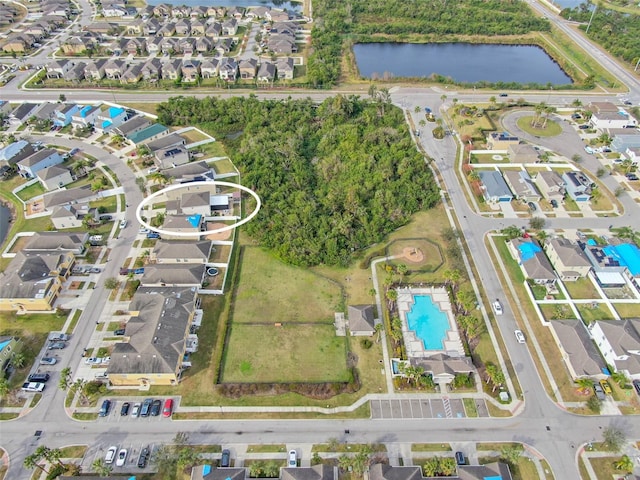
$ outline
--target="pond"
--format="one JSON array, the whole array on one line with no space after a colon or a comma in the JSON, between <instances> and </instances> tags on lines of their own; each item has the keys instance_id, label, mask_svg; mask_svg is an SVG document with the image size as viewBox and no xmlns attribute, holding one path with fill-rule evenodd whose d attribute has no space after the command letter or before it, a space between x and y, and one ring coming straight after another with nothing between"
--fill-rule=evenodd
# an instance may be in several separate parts
<instances>
[{"instance_id":1,"label":"pond","mask_svg":"<svg viewBox=\"0 0 640 480\"><path fill-rule=\"evenodd\" d=\"M261 6L280 9L290 11L301 11L302 3L293 1L263 0L218 0L211 2L207 2L203 0L148 0L148 5L157 5L162 4L177 5L179 6L184 5L193 7L202 5L207 6L211 5L227 7L252 7Z\"/></svg>"},{"instance_id":2,"label":"pond","mask_svg":"<svg viewBox=\"0 0 640 480\"><path fill-rule=\"evenodd\" d=\"M515 45L447 43L414 44L406 43L368 43L354 45L354 52L360 76L368 78L403 77L425 78L434 74L450 77L457 82L464 83L487 82L494 83L498 82L528 84L528 83L560 85L571 84L572 80L543 49L532 45Z\"/></svg>"}]
</instances>

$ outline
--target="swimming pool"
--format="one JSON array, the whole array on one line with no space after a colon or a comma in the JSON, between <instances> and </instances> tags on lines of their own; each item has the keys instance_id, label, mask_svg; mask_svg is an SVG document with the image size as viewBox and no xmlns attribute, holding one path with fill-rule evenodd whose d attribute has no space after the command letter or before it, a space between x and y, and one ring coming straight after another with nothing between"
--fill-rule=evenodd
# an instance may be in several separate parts
<instances>
[{"instance_id":1,"label":"swimming pool","mask_svg":"<svg viewBox=\"0 0 640 480\"><path fill-rule=\"evenodd\" d=\"M447 336L447 330L451 329L447 314L439 309L437 305L433 302L430 295L413 295L414 302L411 310L406 313L408 328L415 332L416 336L421 340L424 346L425 350L444 350L444 341Z\"/></svg>"}]
</instances>

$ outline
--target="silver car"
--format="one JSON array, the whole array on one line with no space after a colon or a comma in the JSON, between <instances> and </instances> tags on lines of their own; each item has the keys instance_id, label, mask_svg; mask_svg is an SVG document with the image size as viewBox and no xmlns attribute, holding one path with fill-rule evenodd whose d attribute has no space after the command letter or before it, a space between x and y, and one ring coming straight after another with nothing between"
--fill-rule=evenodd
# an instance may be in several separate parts
<instances>
[{"instance_id":1,"label":"silver car","mask_svg":"<svg viewBox=\"0 0 640 480\"><path fill-rule=\"evenodd\" d=\"M41 366L42 365L54 365L57 363L57 359L52 357L42 357L39 362Z\"/></svg>"}]
</instances>

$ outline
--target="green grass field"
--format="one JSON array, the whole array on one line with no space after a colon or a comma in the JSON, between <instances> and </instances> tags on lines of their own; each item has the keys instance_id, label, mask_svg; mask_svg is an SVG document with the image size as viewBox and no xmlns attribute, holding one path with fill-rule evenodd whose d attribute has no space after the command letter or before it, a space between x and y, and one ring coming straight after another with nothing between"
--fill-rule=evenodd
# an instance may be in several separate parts
<instances>
[{"instance_id":1,"label":"green grass field","mask_svg":"<svg viewBox=\"0 0 640 480\"><path fill-rule=\"evenodd\" d=\"M261 248L245 247L242 252L240 279L235 295L235 305L233 316L233 323L263 323L267 324L280 323L333 323L335 311L341 311L341 294L339 286L321 276L312 273L304 269L286 265Z\"/></svg>"}]
</instances>

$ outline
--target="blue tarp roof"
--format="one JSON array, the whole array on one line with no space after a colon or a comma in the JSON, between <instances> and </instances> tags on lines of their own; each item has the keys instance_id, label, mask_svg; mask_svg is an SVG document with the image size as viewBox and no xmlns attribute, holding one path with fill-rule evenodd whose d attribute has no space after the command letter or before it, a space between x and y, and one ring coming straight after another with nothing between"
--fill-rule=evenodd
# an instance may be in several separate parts
<instances>
[{"instance_id":1,"label":"blue tarp roof","mask_svg":"<svg viewBox=\"0 0 640 480\"><path fill-rule=\"evenodd\" d=\"M112 124L113 123L109 120L104 120L106 121L103 121L101 126L103 129L106 128Z\"/></svg>"},{"instance_id":2,"label":"blue tarp roof","mask_svg":"<svg viewBox=\"0 0 640 480\"><path fill-rule=\"evenodd\" d=\"M114 118L118 116L124 112L125 110L124 108L120 107L109 107L108 112L108 114L110 118Z\"/></svg>"},{"instance_id":3,"label":"blue tarp roof","mask_svg":"<svg viewBox=\"0 0 640 480\"><path fill-rule=\"evenodd\" d=\"M12 341L10 340L5 340L7 341L0 342L0 351L1 351Z\"/></svg>"},{"instance_id":4,"label":"blue tarp roof","mask_svg":"<svg viewBox=\"0 0 640 480\"><path fill-rule=\"evenodd\" d=\"M535 254L541 251L541 248L536 244L532 242L522 242L518 247L520 254L520 258L522 262L526 262L535 256Z\"/></svg>"},{"instance_id":5,"label":"blue tarp roof","mask_svg":"<svg viewBox=\"0 0 640 480\"><path fill-rule=\"evenodd\" d=\"M603 248L603 250L607 255L612 257L622 265L627 267L633 276L640 275L640 249L635 245L628 243L617 245L610 245Z\"/></svg>"},{"instance_id":6,"label":"blue tarp roof","mask_svg":"<svg viewBox=\"0 0 640 480\"><path fill-rule=\"evenodd\" d=\"M203 469L202 473L204 475L202 476L207 475L212 471L212 469L211 465L209 465L205 464L204 466L203 464Z\"/></svg>"},{"instance_id":7,"label":"blue tarp roof","mask_svg":"<svg viewBox=\"0 0 640 480\"><path fill-rule=\"evenodd\" d=\"M588 239L586 243L591 246L596 246L597 244L597 242L593 239Z\"/></svg>"},{"instance_id":8,"label":"blue tarp roof","mask_svg":"<svg viewBox=\"0 0 640 480\"><path fill-rule=\"evenodd\" d=\"M198 214L190 216L187 217L187 221L195 228L199 227L201 221L202 215Z\"/></svg>"},{"instance_id":9,"label":"blue tarp roof","mask_svg":"<svg viewBox=\"0 0 640 480\"><path fill-rule=\"evenodd\" d=\"M494 476L487 476L483 477L483 480L502 480L502 476L500 475L496 475Z\"/></svg>"}]
</instances>

